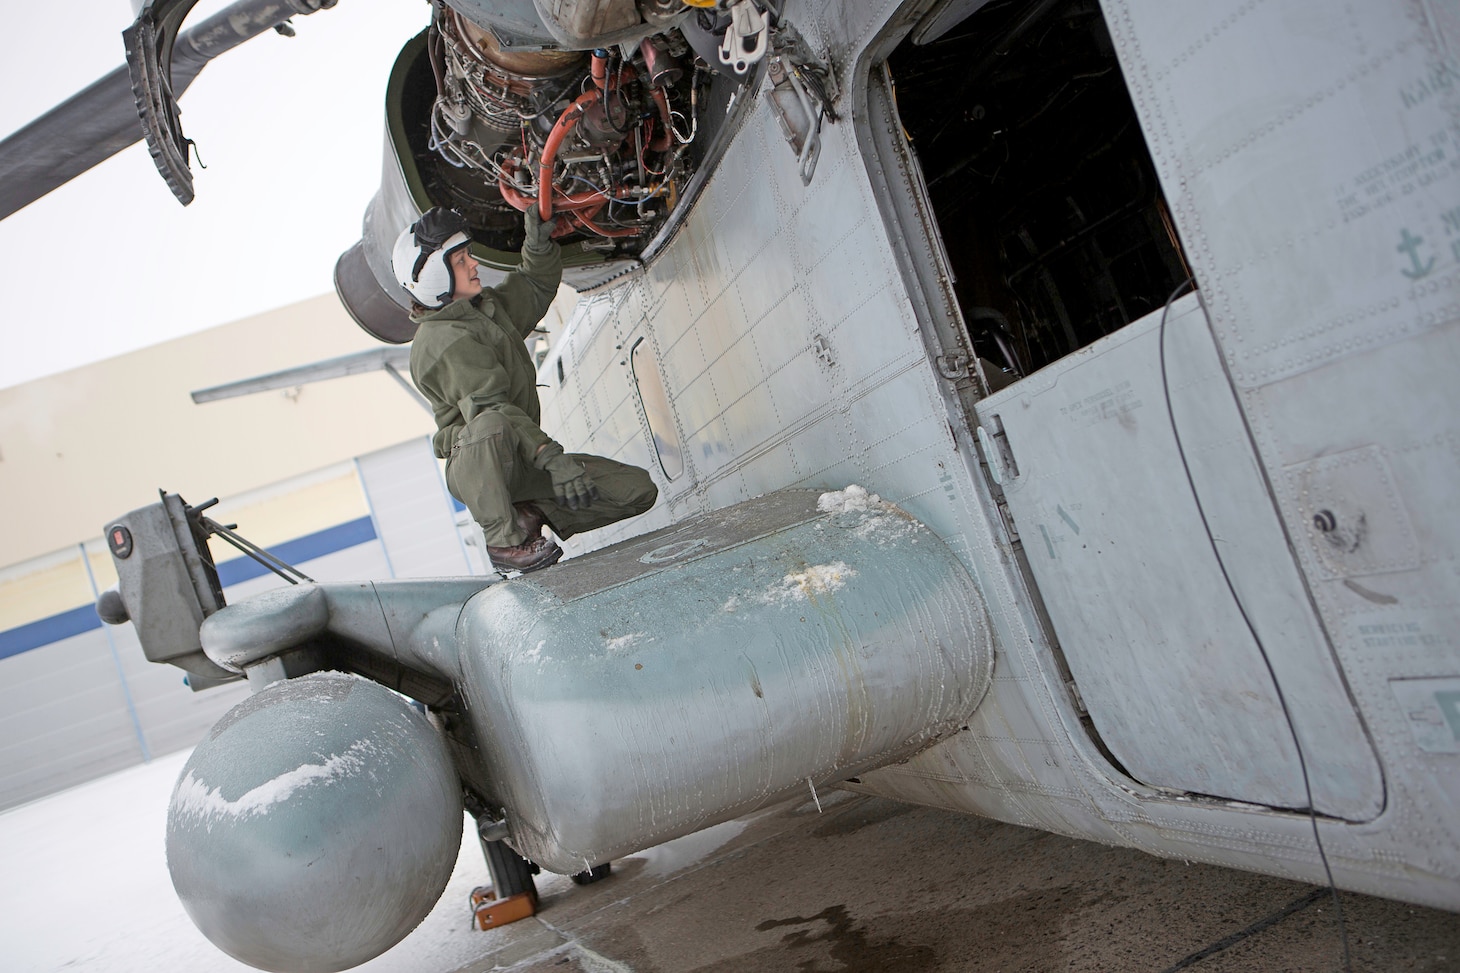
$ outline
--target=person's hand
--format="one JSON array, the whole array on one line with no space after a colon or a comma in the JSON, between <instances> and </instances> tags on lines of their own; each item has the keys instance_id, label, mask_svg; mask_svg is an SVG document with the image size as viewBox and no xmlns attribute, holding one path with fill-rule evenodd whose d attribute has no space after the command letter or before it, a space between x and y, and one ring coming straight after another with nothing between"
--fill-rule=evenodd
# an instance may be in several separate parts
<instances>
[{"instance_id":1,"label":"person's hand","mask_svg":"<svg viewBox=\"0 0 1460 973\"><path fill-rule=\"evenodd\" d=\"M552 244L552 235L558 223L554 217L545 221L541 219L538 207L535 203L528 207L524 214L524 225L525 233L524 250L543 251L549 249Z\"/></svg>"},{"instance_id":2,"label":"person's hand","mask_svg":"<svg viewBox=\"0 0 1460 973\"><path fill-rule=\"evenodd\" d=\"M540 449L533 464L550 475L557 502L571 510L586 508L599 497L599 491L592 479L581 464L564 454L561 445L550 442Z\"/></svg>"}]
</instances>

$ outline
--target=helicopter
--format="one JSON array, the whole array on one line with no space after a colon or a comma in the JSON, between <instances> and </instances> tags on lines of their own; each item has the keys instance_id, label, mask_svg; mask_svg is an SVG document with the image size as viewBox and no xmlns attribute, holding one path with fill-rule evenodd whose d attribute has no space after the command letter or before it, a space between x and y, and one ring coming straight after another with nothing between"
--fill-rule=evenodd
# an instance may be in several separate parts
<instances>
[{"instance_id":1,"label":"helicopter","mask_svg":"<svg viewBox=\"0 0 1460 973\"><path fill-rule=\"evenodd\" d=\"M401 782L382 805L401 855L360 864L361 831L320 847L337 881L366 871L400 901L397 923L318 949L282 915L240 927L202 864L178 888L213 941L255 965L360 962L405 934L455 847L432 845L406 824L473 811L483 835L544 866L576 872L800 792L830 785L1078 837L1459 910L1460 653L1456 647L1456 327L1460 253L1455 68L1460 22L1441 3L1376 2L1338 17L1310 0L1176 10L1147 0L655 3L452 0L390 69L386 172L357 244L337 263L336 289L358 324L387 343L409 341L411 325L384 258L393 235L432 204L466 212L482 264L507 273L523 208L556 216L579 308L540 363L544 424L566 439L651 469L661 500L644 518L600 531L560 565L523 578L312 585L228 606L209 601L205 514L174 496L122 518L114 619L136 623L149 656L215 679L246 677L261 690L201 746L175 797L170 827L187 861L276 827L302 833L285 796L323 794L309 821L338 821L373 773ZM151 3L139 12L144 131L172 190L187 195L185 142L161 78L185 4ZM257 880L304 896L298 877L276 861ZM283 745L302 719L329 744Z\"/></svg>"}]
</instances>

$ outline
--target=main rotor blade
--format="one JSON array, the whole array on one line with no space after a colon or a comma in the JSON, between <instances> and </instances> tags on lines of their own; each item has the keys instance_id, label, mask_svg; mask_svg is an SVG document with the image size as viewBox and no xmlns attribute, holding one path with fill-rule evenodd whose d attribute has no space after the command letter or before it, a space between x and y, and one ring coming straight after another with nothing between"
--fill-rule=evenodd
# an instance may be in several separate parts
<instances>
[{"instance_id":1,"label":"main rotor blade","mask_svg":"<svg viewBox=\"0 0 1460 973\"><path fill-rule=\"evenodd\" d=\"M5 218L144 137L127 67L123 65L0 142L0 220ZM180 35L174 44L170 78L175 95L181 95L211 59L272 28L300 12L296 7L273 0L241 0Z\"/></svg>"}]
</instances>

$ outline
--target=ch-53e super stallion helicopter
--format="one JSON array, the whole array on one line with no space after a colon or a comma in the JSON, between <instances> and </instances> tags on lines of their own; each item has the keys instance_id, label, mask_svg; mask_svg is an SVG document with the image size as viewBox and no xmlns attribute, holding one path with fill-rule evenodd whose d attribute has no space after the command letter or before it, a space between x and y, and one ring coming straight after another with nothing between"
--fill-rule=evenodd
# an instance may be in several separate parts
<instances>
[{"instance_id":1,"label":"ch-53e super stallion helicopter","mask_svg":"<svg viewBox=\"0 0 1460 973\"><path fill-rule=\"evenodd\" d=\"M266 969L341 969L384 951L424 915L449 874L463 795L487 836L556 871L574 872L827 784L1140 849L1460 910L1460 520L1453 508L1460 467L1460 12L1438 0L1384 0L1341 7L1309 0L1183 5L1151 0L739 0L445 0L391 71L386 178L336 276L341 297L364 328L391 342L411 334L388 273L388 241L427 205L449 203L469 215L482 261L510 267L518 209L558 213L580 307L541 364L545 422L563 441L653 468L662 499L651 515L592 538L602 547L525 578L296 586L222 608L201 537L215 525L173 496L108 528L122 583L106 610L136 623L150 658L260 685L193 754L168 824L176 886L197 923L226 951ZM181 197L191 192L165 65L189 1L152 0L127 38L152 153ZM369 883L371 928L315 930L336 885ZM381 685L426 705L428 722Z\"/></svg>"}]
</instances>

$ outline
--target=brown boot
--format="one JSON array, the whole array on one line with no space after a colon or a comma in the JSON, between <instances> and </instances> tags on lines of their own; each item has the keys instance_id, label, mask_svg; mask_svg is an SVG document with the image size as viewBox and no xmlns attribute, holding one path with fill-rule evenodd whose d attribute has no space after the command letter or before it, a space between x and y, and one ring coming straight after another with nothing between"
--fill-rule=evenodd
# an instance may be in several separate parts
<instances>
[{"instance_id":1,"label":"brown boot","mask_svg":"<svg viewBox=\"0 0 1460 973\"><path fill-rule=\"evenodd\" d=\"M553 540L538 536L528 538L520 545L509 547L496 547L488 545L487 550L492 567L496 570L504 573L514 571L526 573L549 566L561 558L563 551Z\"/></svg>"},{"instance_id":2,"label":"brown boot","mask_svg":"<svg viewBox=\"0 0 1460 973\"><path fill-rule=\"evenodd\" d=\"M535 538L542 536L542 528L546 522L545 517L539 508L531 502L523 502L514 504L516 516L516 526L527 534L525 543Z\"/></svg>"}]
</instances>

